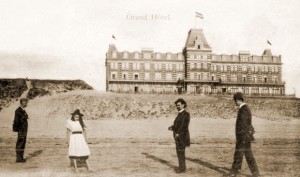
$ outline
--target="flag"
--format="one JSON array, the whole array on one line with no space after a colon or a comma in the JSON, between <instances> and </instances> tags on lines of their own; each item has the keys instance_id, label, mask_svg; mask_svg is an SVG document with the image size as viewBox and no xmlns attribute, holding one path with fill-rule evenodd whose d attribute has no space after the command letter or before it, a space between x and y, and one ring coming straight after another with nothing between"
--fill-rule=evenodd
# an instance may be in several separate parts
<instances>
[{"instance_id":1,"label":"flag","mask_svg":"<svg viewBox=\"0 0 300 177\"><path fill-rule=\"evenodd\" d=\"M201 19L203 19L204 18L202 14L198 12L195 12L195 16Z\"/></svg>"},{"instance_id":2,"label":"flag","mask_svg":"<svg viewBox=\"0 0 300 177\"><path fill-rule=\"evenodd\" d=\"M268 39L267 42L269 45L272 45L270 41Z\"/></svg>"},{"instance_id":3,"label":"flag","mask_svg":"<svg viewBox=\"0 0 300 177\"><path fill-rule=\"evenodd\" d=\"M113 34L112 37L112 38L116 40L116 38Z\"/></svg>"}]
</instances>

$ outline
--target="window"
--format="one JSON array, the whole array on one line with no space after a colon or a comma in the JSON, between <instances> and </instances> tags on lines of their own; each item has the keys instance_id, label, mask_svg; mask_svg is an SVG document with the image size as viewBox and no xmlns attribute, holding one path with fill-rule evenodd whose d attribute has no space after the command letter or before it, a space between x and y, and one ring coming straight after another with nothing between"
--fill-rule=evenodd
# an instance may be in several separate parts
<instances>
[{"instance_id":1,"label":"window","mask_svg":"<svg viewBox=\"0 0 300 177\"><path fill-rule=\"evenodd\" d=\"M171 59L171 54L168 53L167 55L167 59Z\"/></svg>"},{"instance_id":2,"label":"window","mask_svg":"<svg viewBox=\"0 0 300 177\"><path fill-rule=\"evenodd\" d=\"M257 87L255 87L251 89L251 92L256 95L259 94L259 88Z\"/></svg>"},{"instance_id":3,"label":"window","mask_svg":"<svg viewBox=\"0 0 300 177\"><path fill-rule=\"evenodd\" d=\"M155 73L155 80L161 80L161 73Z\"/></svg>"},{"instance_id":4,"label":"window","mask_svg":"<svg viewBox=\"0 0 300 177\"><path fill-rule=\"evenodd\" d=\"M216 76L212 75L212 77L211 75L212 81L216 80Z\"/></svg>"},{"instance_id":5,"label":"window","mask_svg":"<svg viewBox=\"0 0 300 177\"><path fill-rule=\"evenodd\" d=\"M222 75L221 78L222 81L226 81L227 79L226 75Z\"/></svg>"},{"instance_id":6,"label":"window","mask_svg":"<svg viewBox=\"0 0 300 177\"><path fill-rule=\"evenodd\" d=\"M194 55L192 54L190 54L190 59L194 59Z\"/></svg>"},{"instance_id":7,"label":"window","mask_svg":"<svg viewBox=\"0 0 300 177\"><path fill-rule=\"evenodd\" d=\"M149 71L150 69L150 63L145 63L145 70Z\"/></svg>"},{"instance_id":8,"label":"window","mask_svg":"<svg viewBox=\"0 0 300 177\"><path fill-rule=\"evenodd\" d=\"M123 77L123 79L126 80L127 78L127 73L125 74L124 72Z\"/></svg>"},{"instance_id":9,"label":"window","mask_svg":"<svg viewBox=\"0 0 300 177\"><path fill-rule=\"evenodd\" d=\"M118 69L118 67L117 63L112 62L111 65L111 69L116 70L114 69Z\"/></svg>"},{"instance_id":10,"label":"window","mask_svg":"<svg viewBox=\"0 0 300 177\"><path fill-rule=\"evenodd\" d=\"M237 71L238 70L238 66L236 64L234 67L234 71Z\"/></svg>"},{"instance_id":11,"label":"window","mask_svg":"<svg viewBox=\"0 0 300 177\"><path fill-rule=\"evenodd\" d=\"M254 75L252 79L253 81L254 82L256 83L257 81L257 77L255 76Z\"/></svg>"},{"instance_id":12,"label":"window","mask_svg":"<svg viewBox=\"0 0 300 177\"><path fill-rule=\"evenodd\" d=\"M145 80L149 80L150 78L150 73L145 73Z\"/></svg>"},{"instance_id":13,"label":"window","mask_svg":"<svg viewBox=\"0 0 300 177\"><path fill-rule=\"evenodd\" d=\"M166 64L166 70L168 71L172 71L172 65L170 64Z\"/></svg>"},{"instance_id":14,"label":"window","mask_svg":"<svg viewBox=\"0 0 300 177\"><path fill-rule=\"evenodd\" d=\"M143 53L143 58L146 59L150 59L151 58L151 54L149 53Z\"/></svg>"},{"instance_id":15,"label":"window","mask_svg":"<svg viewBox=\"0 0 300 177\"><path fill-rule=\"evenodd\" d=\"M242 71L245 71L243 72L247 71L247 67L246 66L242 66Z\"/></svg>"},{"instance_id":16,"label":"window","mask_svg":"<svg viewBox=\"0 0 300 177\"><path fill-rule=\"evenodd\" d=\"M200 47L202 46L198 45L198 49L202 48Z\"/></svg>"},{"instance_id":17,"label":"window","mask_svg":"<svg viewBox=\"0 0 300 177\"><path fill-rule=\"evenodd\" d=\"M160 70L161 68L161 64L155 63L154 66L155 70Z\"/></svg>"},{"instance_id":18,"label":"window","mask_svg":"<svg viewBox=\"0 0 300 177\"><path fill-rule=\"evenodd\" d=\"M177 79L180 79L178 78L183 79L182 74L178 73L180 74L177 74Z\"/></svg>"},{"instance_id":19,"label":"window","mask_svg":"<svg viewBox=\"0 0 300 177\"><path fill-rule=\"evenodd\" d=\"M134 74L134 79L137 80L138 80L139 76L138 74Z\"/></svg>"},{"instance_id":20,"label":"window","mask_svg":"<svg viewBox=\"0 0 300 177\"><path fill-rule=\"evenodd\" d=\"M274 82L277 83L278 83L278 79L277 76L274 76Z\"/></svg>"},{"instance_id":21,"label":"window","mask_svg":"<svg viewBox=\"0 0 300 177\"><path fill-rule=\"evenodd\" d=\"M122 63L122 69L125 70L127 69L128 71L129 67L129 63Z\"/></svg>"},{"instance_id":22,"label":"window","mask_svg":"<svg viewBox=\"0 0 300 177\"><path fill-rule=\"evenodd\" d=\"M243 82L246 82L247 81L246 76L243 76Z\"/></svg>"},{"instance_id":23,"label":"window","mask_svg":"<svg viewBox=\"0 0 300 177\"><path fill-rule=\"evenodd\" d=\"M139 53L135 52L134 54L134 58L137 59L139 58Z\"/></svg>"},{"instance_id":24,"label":"window","mask_svg":"<svg viewBox=\"0 0 300 177\"><path fill-rule=\"evenodd\" d=\"M160 54L158 52L156 55L157 60L158 59L160 59Z\"/></svg>"},{"instance_id":25,"label":"window","mask_svg":"<svg viewBox=\"0 0 300 177\"><path fill-rule=\"evenodd\" d=\"M137 67L136 63L133 63L132 65L132 69L135 70L137 69Z\"/></svg>"},{"instance_id":26,"label":"window","mask_svg":"<svg viewBox=\"0 0 300 177\"><path fill-rule=\"evenodd\" d=\"M232 74L231 79L233 82L237 82L237 75L233 75Z\"/></svg>"},{"instance_id":27,"label":"window","mask_svg":"<svg viewBox=\"0 0 300 177\"><path fill-rule=\"evenodd\" d=\"M179 71L183 70L183 65L181 64L176 64L176 69Z\"/></svg>"},{"instance_id":28,"label":"window","mask_svg":"<svg viewBox=\"0 0 300 177\"><path fill-rule=\"evenodd\" d=\"M117 58L117 53L116 52L112 52L112 58Z\"/></svg>"},{"instance_id":29,"label":"window","mask_svg":"<svg viewBox=\"0 0 300 177\"><path fill-rule=\"evenodd\" d=\"M172 73L166 73L166 80L172 80Z\"/></svg>"},{"instance_id":30,"label":"window","mask_svg":"<svg viewBox=\"0 0 300 177\"><path fill-rule=\"evenodd\" d=\"M112 79L116 79L116 74L112 74Z\"/></svg>"},{"instance_id":31,"label":"window","mask_svg":"<svg viewBox=\"0 0 300 177\"><path fill-rule=\"evenodd\" d=\"M262 94L266 94L264 95L269 94L269 89L268 88L264 88L263 90L262 88Z\"/></svg>"},{"instance_id":32,"label":"window","mask_svg":"<svg viewBox=\"0 0 300 177\"><path fill-rule=\"evenodd\" d=\"M194 73L191 72L190 75L190 79L193 79L194 77Z\"/></svg>"},{"instance_id":33,"label":"window","mask_svg":"<svg viewBox=\"0 0 300 177\"><path fill-rule=\"evenodd\" d=\"M179 60L182 59L182 55L180 54L178 54L178 58Z\"/></svg>"},{"instance_id":34,"label":"window","mask_svg":"<svg viewBox=\"0 0 300 177\"><path fill-rule=\"evenodd\" d=\"M267 79L268 78L264 77L264 83L267 83Z\"/></svg>"},{"instance_id":35,"label":"window","mask_svg":"<svg viewBox=\"0 0 300 177\"><path fill-rule=\"evenodd\" d=\"M126 52L123 53L123 58L126 59L128 58L128 53Z\"/></svg>"}]
</instances>

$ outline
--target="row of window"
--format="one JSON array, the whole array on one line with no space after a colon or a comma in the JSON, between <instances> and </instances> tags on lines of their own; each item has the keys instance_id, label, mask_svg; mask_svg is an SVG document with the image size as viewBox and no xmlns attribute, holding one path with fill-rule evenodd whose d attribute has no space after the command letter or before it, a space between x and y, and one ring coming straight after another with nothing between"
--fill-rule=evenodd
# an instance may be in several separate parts
<instances>
[{"instance_id":1,"label":"row of window","mask_svg":"<svg viewBox=\"0 0 300 177\"><path fill-rule=\"evenodd\" d=\"M258 71L265 72L270 72L268 71L275 72L279 72L280 67L274 66L250 66L242 65L244 66L232 65L216 65L212 64L211 66L211 70L216 71L226 72L229 71L238 71L238 68L241 67L241 70L245 72L249 70L249 71L256 72L260 72ZM190 69L209 69L210 65L207 63L190 63Z\"/></svg>"},{"instance_id":2,"label":"row of window","mask_svg":"<svg viewBox=\"0 0 300 177\"><path fill-rule=\"evenodd\" d=\"M183 75L180 73L173 77L173 74L171 73L166 73L165 78L163 77L161 73L153 73L152 77L154 77L151 79L158 80L174 80L174 79L176 80L180 78L183 78ZM151 78L151 74L149 73L145 73L143 77L138 73L134 73L132 76L132 79L137 80L141 79L150 80ZM120 79L125 80L130 79L128 73L124 73L122 74L122 78L118 78L117 75L117 73L112 73L111 75L111 79Z\"/></svg>"},{"instance_id":3,"label":"row of window","mask_svg":"<svg viewBox=\"0 0 300 177\"><path fill-rule=\"evenodd\" d=\"M209 73L203 73L199 74L195 73L190 75L190 79L195 80L202 80L207 81L205 80L217 81L218 79L216 75L211 75L210 77ZM180 74L176 74L176 75L174 78L172 73L166 73L165 77L164 79L161 73L153 73L153 78L151 79L158 80L175 80L179 78L183 78L183 76L180 72ZM225 75L222 75L220 79L222 79L220 81L224 82L228 81L233 82L237 82L238 80L238 76L236 75L232 75L229 77ZM151 78L151 73L144 73L144 77L142 78L141 78L139 73L134 73L132 79L137 80L141 79L150 80ZM275 76L273 76L270 80L267 76L263 76L261 81L259 82L268 83L278 83L278 78ZM257 76L253 76L251 79L247 78L247 76L243 75L240 81L243 82L254 82L254 83L258 82L258 80ZM122 78L117 78L117 73L112 73L111 75L111 79L120 79L125 80L130 79L128 73L124 73L122 74Z\"/></svg>"},{"instance_id":4,"label":"row of window","mask_svg":"<svg viewBox=\"0 0 300 177\"><path fill-rule=\"evenodd\" d=\"M165 58L161 56L163 55L159 53L140 53L136 52L134 53L133 54L133 59L162 59ZM172 54L168 53L166 54L162 54L165 55L166 55L166 59L170 60L172 59L177 60L181 60L183 59L183 55L181 54ZM127 52L123 52L122 58L124 59L128 59L129 57L129 56ZM117 58L117 52L112 52L112 58L115 59Z\"/></svg>"},{"instance_id":5,"label":"row of window","mask_svg":"<svg viewBox=\"0 0 300 177\"><path fill-rule=\"evenodd\" d=\"M211 59L211 56L200 54L187 54L187 59L203 60Z\"/></svg>"},{"instance_id":6,"label":"row of window","mask_svg":"<svg viewBox=\"0 0 300 177\"><path fill-rule=\"evenodd\" d=\"M217 75L211 75L210 77L209 73L191 73L190 75L190 79L195 80L209 80L216 81L218 80L216 76ZM228 81L233 82L237 82L238 80L238 76L236 75L227 76L225 75L221 75L221 81L225 82ZM278 83L278 77L276 76L271 77L271 79L270 80L267 76L263 76L261 82L266 83L272 82L273 83ZM243 75L240 81L243 82L258 82L258 77L256 76L252 76L249 80L246 75Z\"/></svg>"},{"instance_id":7,"label":"row of window","mask_svg":"<svg viewBox=\"0 0 300 177\"><path fill-rule=\"evenodd\" d=\"M238 71L238 67L240 67L243 72L249 71L247 70L254 72L270 72L268 71L275 73L279 72L280 68L281 67L273 66L249 66L243 65L244 66L233 65L216 65L212 64L210 68L210 64L206 63L190 63L190 68L191 70L195 69L211 69L213 71L219 71L223 72L232 71ZM150 70L151 65L156 70L160 70L164 69L168 71L174 70L173 69L173 68L180 71L184 69L184 64L172 64L152 63L144 63L144 69L146 70ZM125 62L121 63L121 66L123 70L129 70L131 64L133 70L140 70L141 66L141 63L123 63ZM118 64L120 63L112 62L111 65L111 69L116 70L118 69Z\"/></svg>"},{"instance_id":8,"label":"row of window","mask_svg":"<svg viewBox=\"0 0 300 177\"><path fill-rule=\"evenodd\" d=\"M170 64L152 63L144 63L144 69L146 70L150 70L151 66L156 70L162 70L163 68L168 71L172 71L173 69L173 68L179 71L182 71L184 68L184 64ZM142 63L122 63L121 66L122 70L129 70L131 65L133 70L140 70L142 65L140 64ZM118 68L118 63L114 62L111 63L111 68L112 70L116 70L120 68Z\"/></svg>"}]
</instances>

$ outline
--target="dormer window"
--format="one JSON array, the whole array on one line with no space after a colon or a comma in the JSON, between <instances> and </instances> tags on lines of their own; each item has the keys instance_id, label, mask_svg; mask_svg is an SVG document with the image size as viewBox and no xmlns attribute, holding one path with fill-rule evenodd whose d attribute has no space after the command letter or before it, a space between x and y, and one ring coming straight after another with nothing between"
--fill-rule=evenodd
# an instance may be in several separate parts
<instances>
[{"instance_id":1,"label":"dormer window","mask_svg":"<svg viewBox=\"0 0 300 177\"><path fill-rule=\"evenodd\" d=\"M158 59L160 59L160 54L158 52L156 55L157 60Z\"/></svg>"},{"instance_id":2,"label":"dormer window","mask_svg":"<svg viewBox=\"0 0 300 177\"><path fill-rule=\"evenodd\" d=\"M134 58L137 59L139 58L139 54L136 52L135 51Z\"/></svg>"},{"instance_id":3,"label":"dormer window","mask_svg":"<svg viewBox=\"0 0 300 177\"><path fill-rule=\"evenodd\" d=\"M168 53L167 55L167 59L171 59L171 54Z\"/></svg>"},{"instance_id":4,"label":"dormer window","mask_svg":"<svg viewBox=\"0 0 300 177\"><path fill-rule=\"evenodd\" d=\"M117 53L116 52L112 52L112 58L117 58Z\"/></svg>"},{"instance_id":5,"label":"dormer window","mask_svg":"<svg viewBox=\"0 0 300 177\"><path fill-rule=\"evenodd\" d=\"M128 58L128 53L126 52L123 53L123 58L126 59Z\"/></svg>"}]
</instances>

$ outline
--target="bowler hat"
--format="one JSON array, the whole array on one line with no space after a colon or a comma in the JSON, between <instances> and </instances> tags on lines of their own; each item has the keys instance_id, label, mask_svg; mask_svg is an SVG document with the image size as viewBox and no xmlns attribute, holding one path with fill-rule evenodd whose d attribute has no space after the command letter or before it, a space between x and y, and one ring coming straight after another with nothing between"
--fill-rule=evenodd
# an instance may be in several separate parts
<instances>
[{"instance_id":1,"label":"bowler hat","mask_svg":"<svg viewBox=\"0 0 300 177\"><path fill-rule=\"evenodd\" d=\"M79 109L77 109L72 113L70 114L74 116L75 115L83 116L83 114L81 114Z\"/></svg>"},{"instance_id":2,"label":"bowler hat","mask_svg":"<svg viewBox=\"0 0 300 177\"><path fill-rule=\"evenodd\" d=\"M233 95L233 99L236 100L242 100L243 102L243 94L241 92L237 92Z\"/></svg>"}]
</instances>

